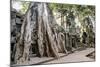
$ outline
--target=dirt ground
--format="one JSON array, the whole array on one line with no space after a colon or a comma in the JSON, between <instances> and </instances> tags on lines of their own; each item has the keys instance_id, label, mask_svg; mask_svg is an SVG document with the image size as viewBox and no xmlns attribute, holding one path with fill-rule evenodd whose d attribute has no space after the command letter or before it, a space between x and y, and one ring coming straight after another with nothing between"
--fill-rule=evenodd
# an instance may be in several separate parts
<instances>
[{"instance_id":1,"label":"dirt ground","mask_svg":"<svg viewBox=\"0 0 100 67\"><path fill-rule=\"evenodd\" d=\"M19 64L23 66L24 65L36 65L45 64L49 64L62 63L67 63L80 62L84 62L95 61L95 58L91 58L87 57L87 55L95 51L95 49L93 48L87 48L87 49L79 51L75 51L75 52L67 55L62 53L59 53L60 57L59 59L55 59L52 57L41 57L43 58L35 57L31 57L31 60L29 62L25 62L21 64ZM15 66L15 65L14 64L14 66ZM18 64L18 66L19 66L19 65Z\"/></svg>"}]
</instances>

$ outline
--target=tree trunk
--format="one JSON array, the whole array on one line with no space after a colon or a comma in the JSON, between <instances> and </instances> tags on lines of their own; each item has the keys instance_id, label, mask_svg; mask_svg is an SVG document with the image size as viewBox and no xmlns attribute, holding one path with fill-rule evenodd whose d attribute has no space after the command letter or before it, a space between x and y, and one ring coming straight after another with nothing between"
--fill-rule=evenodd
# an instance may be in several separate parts
<instances>
[{"instance_id":1,"label":"tree trunk","mask_svg":"<svg viewBox=\"0 0 100 67\"><path fill-rule=\"evenodd\" d=\"M53 29L52 29L52 27L50 26L50 24L53 25L52 23L53 23L53 20L54 18L51 18L52 16L51 15L52 13L50 12L50 10L47 4L44 3L42 3L39 5L38 12L40 14L38 16L39 19L38 19L39 21L38 21L38 46L40 47L38 49L39 49L40 56L43 56L43 54L45 54L44 52L44 46L47 51L46 54L49 56L51 54L51 56L57 57L56 58L58 58L58 54L55 48L56 48L56 43L54 42L54 37L53 36L56 36L53 34L53 32L52 32ZM45 40L42 39L45 38ZM41 13L40 10L41 10ZM45 36L45 35L47 35ZM42 11L43 10L43 11ZM50 14L50 15L49 14ZM45 40L46 40L46 41ZM44 42L43 41L44 41Z\"/></svg>"},{"instance_id":2,"label":"tree trunk","mask_svg":"<svg viewBox=\"0 0 100 67\"><path fill-rule=\"evenodd\" d=\"M24 19L21 29L21 33L20 38L17 43L16 45L17 47L16 46L15 61L18 65L19 64L23 62L28 61L30 58L30 54L31 50L30 52L31 47L30 49L31 45L37 46L34 48L36 49L35 52L37 55L37 56L41 57L45 56L49 57L50 56L57 58L59 58L58 52L62 52L65 53L67 52L65 46L64 38L65 39L63 35L60 35L60 37L56 36L59 34L56 32L54 32L54 27L58 27L55 25L57 25L55 20L54 19L52 12L49 7L48 4L44 3L31 3L27 12Z\"/></svg>"}]
</instances>

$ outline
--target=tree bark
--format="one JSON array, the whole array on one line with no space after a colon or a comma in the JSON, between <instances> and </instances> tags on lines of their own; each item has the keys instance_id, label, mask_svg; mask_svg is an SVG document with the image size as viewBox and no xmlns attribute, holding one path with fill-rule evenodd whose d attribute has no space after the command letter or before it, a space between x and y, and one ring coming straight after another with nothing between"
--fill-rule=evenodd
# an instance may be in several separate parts
<instances>
[{"instance_id":1,"label":"tree bark","mask_svg":"<svg viewBox=\"0 0 100 67\"><path fill-rule=\"evenodd\" d=\"M41 56L43 56L44 52L44 45L46 48L45 49L48 51L46 52L49 57L49 53L50 54L55 57L58 57L58 55L55 49L54 50L54 45L57 45L55 44L54 44L53 40L53 36L49 23L50 20L47 19L50 17L46 14L48 14L47 11L47 7L45 3L31 3L31 6L28 8L30 8L27 13L24 21L21 28L21 34L20 39L17 44L15 58L15 62L18 63L22 62L23 60L23 62L27 60L29 60L29 50L31 45L34 41L37 42L38 42L38 43L34 45L38 45L38 54ZM45 45L43 44L46 42L42 42L44 41L43 38L43 37L47 38L48 42L47 41ZM36 34L37 34L37 38L35 38L34 39L34 35L33 37L32 34ZM35 33L34 32L35 29L38 31ZM43 35L46 34L46 36ZM37 39L37 41L35 40L36 39ZM42 10L42 14L41 12Z\"/></svg>"},{"instance_id":2,"label":"tree bark","mask_svg":"<svg viewBox=\"0 0 100 67\"><path fill-rule=\"evenodd\" d=\"M30 58L30 51L31 47L30 49L31 45L37 46L34 48L37 49L36 52L37 56L41 57L45 56L49 57L50 56L57 58L59 58L59 56L58 52L62 52L65 53L63 52L67 53L66 49L65 48L64 39L65 39L63 35L60 35L60 37L56 36L59 34L56 32L54 32L54 27L56 27L56 21L54 19L52 12L49 7L48 4L44 3L33 3L33 1L30 5L28 10L25 16L21 29L21 33L20 38L17 43L16 46L17 46L16 49L15 58L15 62L19 64L23 62L28 61ZM60 39L57 39L58 38Z\"/></svg>"}]
</instances>

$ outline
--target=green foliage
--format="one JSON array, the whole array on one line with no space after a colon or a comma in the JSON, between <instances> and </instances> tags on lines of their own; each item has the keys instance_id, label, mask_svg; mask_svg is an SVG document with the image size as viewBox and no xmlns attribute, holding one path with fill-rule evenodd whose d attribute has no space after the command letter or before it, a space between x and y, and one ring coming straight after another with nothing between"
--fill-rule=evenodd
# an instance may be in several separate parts
<instances>
[{"instance_id":1,"label":"green foliage","mask_svg":"<svg viewBox=\"0 0 100 67\"><path fill-rule=\"evenodd\" d=\"M23 14L25 14L28 8L30 2L23 1L21 2L22 6L22 9L19 11Z\"/></svg>"},{"instance_id":2,"label":"green foliage","mask_svg":"<svg viewBox=\"0 0 100 67\"><path fill-rule=\"evenodd\" d=\"M67 12L73 11L77 14L75 15L80 14L84 16L89 15L93 15L91 16L95 15L95 6L84 5L80 5L70 4L62 4L54 3L50 3L49 5L52 10L60 12L64 12L66 9L66 13Z\"/></svg>"}]
</instances>

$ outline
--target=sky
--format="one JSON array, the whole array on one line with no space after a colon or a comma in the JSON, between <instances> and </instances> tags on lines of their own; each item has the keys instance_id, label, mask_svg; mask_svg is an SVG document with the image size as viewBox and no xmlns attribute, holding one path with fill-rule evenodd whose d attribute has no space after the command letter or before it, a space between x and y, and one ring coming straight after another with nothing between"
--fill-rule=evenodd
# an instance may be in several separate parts
<instances>
[{"instance_id":1,"label":"sky","mask_svg":"<svg viewBox=\"0 0 100 67\"><path fill-rule=\"evenodd\" d=\"M12 3L12 7L18 11L20 11L22 7L21 2L19 2L13 1Z\"/></svg>"}]
</instances>

